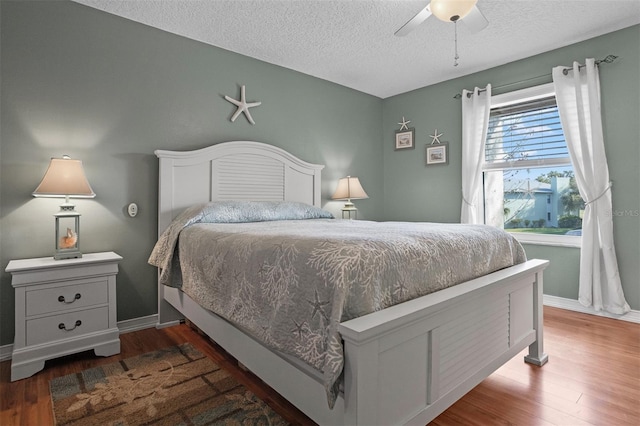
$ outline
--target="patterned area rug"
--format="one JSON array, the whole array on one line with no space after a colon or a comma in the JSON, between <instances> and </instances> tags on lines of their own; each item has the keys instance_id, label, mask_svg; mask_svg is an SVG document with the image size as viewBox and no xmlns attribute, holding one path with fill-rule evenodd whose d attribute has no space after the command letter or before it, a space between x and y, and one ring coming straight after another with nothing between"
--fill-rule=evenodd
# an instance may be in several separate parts
<instances>
[{"instance_id":1,"label":"patterned area rug","mask_svg":"<svg viewBox=\"0 0 640 426\"><path fill-rule=\"evenodd\" d=\"M266 404L255 396L234 378L189 344L184 344L149 353L51 380L50 388L56 425L145 425L283 425L288 424Z\"/></svg>"}]
</instances>

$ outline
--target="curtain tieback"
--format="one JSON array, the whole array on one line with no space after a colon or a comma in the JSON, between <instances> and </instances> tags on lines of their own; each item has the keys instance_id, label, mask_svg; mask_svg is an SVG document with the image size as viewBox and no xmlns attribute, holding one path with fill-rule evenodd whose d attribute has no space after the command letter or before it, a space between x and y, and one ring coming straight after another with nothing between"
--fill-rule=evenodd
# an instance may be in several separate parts
<instances>
[{"instance_id":1,"label":"curtain tieback","mask_svg":"<svg viewBox=\"0 0 640 426\"><path fill-rule=\"evenodd\" d=\"M602 193L592 200L588 201L585 202L585 205L588 205L596 201L606 194L611 188L612 186L612 182L610 181L607 186L602 192Z\"/></svg>"},{"instance_id":2,"label":"curtain tieback","mask_svg":"<svg viewBox=\"0 0 640 426\"><path fill-rule=\"evenodd\" d=\"M463 197L463 200L468 206L473 207L474 207L474 204L470 203L463 195L462 199Z\"/></svg>"}]
</instances>

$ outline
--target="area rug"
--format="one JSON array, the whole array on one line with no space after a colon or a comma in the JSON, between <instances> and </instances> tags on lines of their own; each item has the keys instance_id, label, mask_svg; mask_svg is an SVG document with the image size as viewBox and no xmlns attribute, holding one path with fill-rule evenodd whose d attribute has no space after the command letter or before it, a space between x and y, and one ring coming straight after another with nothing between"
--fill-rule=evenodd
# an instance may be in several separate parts
<instances>
[{"instance_id":1,"label":"area rug","mask_svg":"<svg viewBox=\"0 0 640 426\"><path fill-rule=\"evenodd\" d=\"M51 380L49 384L56 425L189 425L283 425L288 424L265 403L259 399L228 373L198 351L189 343L149 353Z\"/></svg>"}]
</instances>

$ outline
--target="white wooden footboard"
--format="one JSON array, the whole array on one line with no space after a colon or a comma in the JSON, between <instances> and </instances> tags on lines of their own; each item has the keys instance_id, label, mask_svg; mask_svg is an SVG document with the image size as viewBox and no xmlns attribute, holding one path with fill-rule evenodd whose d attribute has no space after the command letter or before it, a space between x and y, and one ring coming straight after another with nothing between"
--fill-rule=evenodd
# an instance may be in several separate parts
<instances>
[{"instance_id":1,"label":"white wooden footboard","mask_svg":"<svg viewBox=\"0 0 640 426\"><path fill-rule=\"evenodd\" d=\"M549 261L531 260L523 264L362 317L344 323L339 327L345 343L345 424L387 425L404 424L424 425L433 419L508 360L529 345L529 354L524 360L540 365L547 361L542 342L542 273Z\"/></svg>"},{"instance_id":2,"label":"white wooden footboard","mask_svg":"<svg viewBox=\"0 0 640 426\"><path fill-rule=\"evenodd\" d=\"M343 323L339 326L345 345L344 395L339 397L333 410L328 409L324 388L321 383L227 322L199 305L177 289L166 287L163 294L166 301L193 322L233 356L320 425L392 425L407 424L424 425L437 416L507 361L529 345L529 353L524 360L541 366L548 360L543 351L542 277L548 261L535 259L453 287Z\"/></svg>"}]
</instances>

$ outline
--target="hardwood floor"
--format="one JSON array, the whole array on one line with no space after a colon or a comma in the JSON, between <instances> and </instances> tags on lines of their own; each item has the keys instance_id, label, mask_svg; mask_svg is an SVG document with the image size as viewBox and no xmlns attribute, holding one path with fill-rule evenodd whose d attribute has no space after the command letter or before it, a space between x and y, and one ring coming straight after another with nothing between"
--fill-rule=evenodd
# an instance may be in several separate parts
<instances>
[{"instance_id":1,"label":"hardwood floor","mask_svg":"<svg viewBox=\"0 0 640 426\"><path fill-rule=\"evenodd\" d=\"M549 362L541 368L524 363L521 356L516 356L436 419L434 425L466 424L572 425L640 425L640 325L632 323L577 313L555 308L545 307L545 351L549 356Z\"/></svg>"},{"instance_id":2,"label":"hardwood floor","mask_svg":"<svg viewBox=\"0 0 640 426\"><path fill-rule=\"evenodd\" d=\"M524 352L507 363L432 422L433 425L640 425L640 325L553 308L545 306L545 350L551 359L542 369L523 362ZM228 369L250 389L293 424L312 424L303 414L254 376L238 367L234 360L219 347L184 324L162 330L150 329L121 335L122 352L118 355L106 358L95 357L91 351L47 362L44 370L30 378L10 383L10 361L0 363L0 425L53 425L48 384L50 379L164 347L189 342L222 366Z\"/></svg>"}]
</instances>

